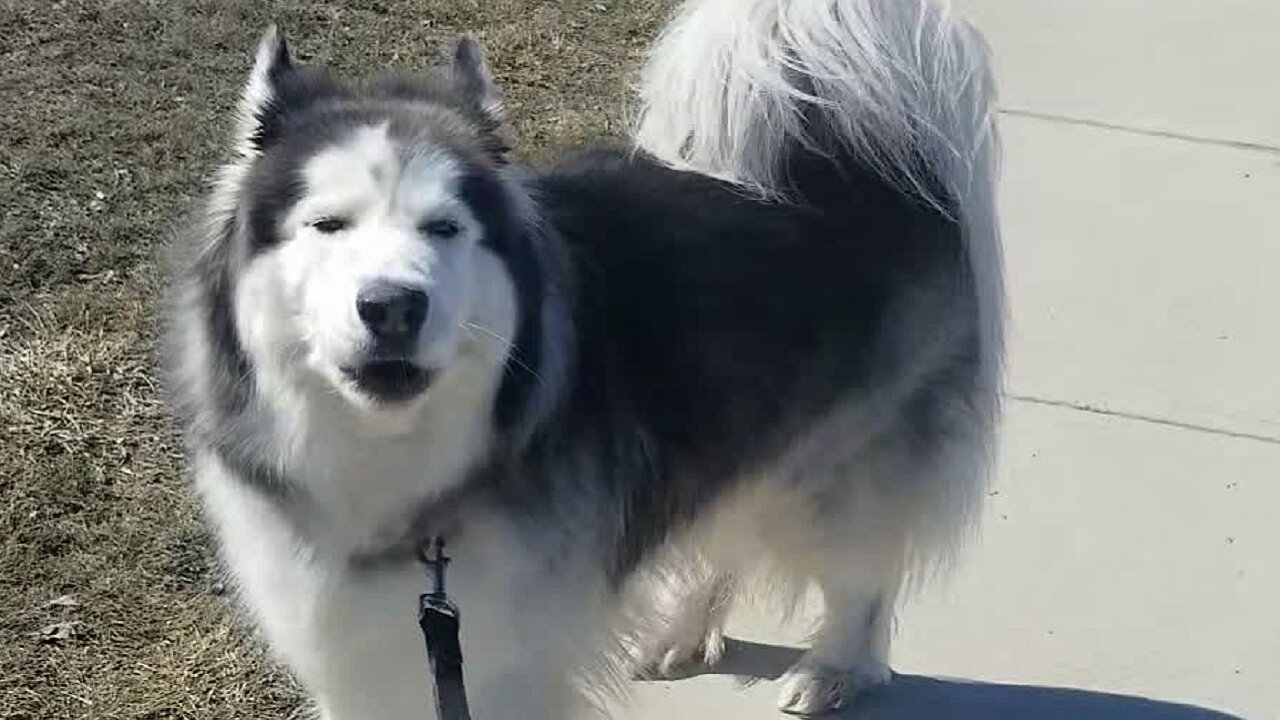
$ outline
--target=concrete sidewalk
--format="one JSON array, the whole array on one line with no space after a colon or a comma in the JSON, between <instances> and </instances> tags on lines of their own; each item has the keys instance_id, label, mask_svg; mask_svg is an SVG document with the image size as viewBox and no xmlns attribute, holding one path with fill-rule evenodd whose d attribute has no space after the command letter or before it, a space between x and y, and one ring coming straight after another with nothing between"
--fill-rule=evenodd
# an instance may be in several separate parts
<instances>
[{"instance_id":1,"label":"concrete sidewalk","mask_svg":"<svg viewBox=\"0 0 1280 720\"><path fill-rule=\"evenodd\" d=\"M1280 129L1275 52L1280 46L1280 3L1269 0L1208 4L1186 0L963 0L957 4L986 32L996 52L1007 151L1003 197L1011 313L1010 393L1000 466L982 538L952 581L907 605L895 645L894 668L910 675L849 713L853 717L917 720L1188 720L1215 717L1200 705L1254 720L1280 718L1280 521L1280 291ZM640 683L630 719L775 719L772 681L797 654L786 646L796 639L763 618L738 618L732 634L765 644L741 644L717 673L672 683Z\"/></svg>"}]
</instances>

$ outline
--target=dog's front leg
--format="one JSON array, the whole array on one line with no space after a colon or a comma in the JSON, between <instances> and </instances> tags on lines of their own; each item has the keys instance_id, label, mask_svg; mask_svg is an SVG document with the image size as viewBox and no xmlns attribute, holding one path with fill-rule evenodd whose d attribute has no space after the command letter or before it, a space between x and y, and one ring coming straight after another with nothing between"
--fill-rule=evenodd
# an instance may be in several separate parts
<instances>
[{"instance_id":1,"label":"dog's front leg","mask_svg":"<svg viewBox=\"0 0 1280 720\"><path fill-rule=\"evenodd\" d=\"M467 692L475 720L564 720L584 717L591 706L583 700L579 681L592 678L607 641L604 633L608 598L601 575L591 572L589 563L553 552L528 538L518 537L519 542L503 543L475 551L460 547L450 568L450 578L456 576L457 594L453 596L460 609Z\"/></svg>"},{"instance_id":2,"label":"dog's front leg","mask_svg":"<svg viewBox=\"0 0 1280 720\"><path fill-rule=\"evenodd\" d=\"M301 614L310 619L302 636L291 643L274 643L286 656L295 671L314 696L322 720L430 720L436 717L426 654L416 620L416 598L422 587L421 571L414 566L368 572L336 573L309 598L314 612Z\"/></svg>"},{"instance_id":3,"label":"dog's front leg","mask_svg":"<svg viewBox=\"0 0 1280 720\"><path fill-rule=\"evenodd\" d=\"M514 593L514 577L504 578L493 568L468 567L472 559L463 555L449 569L449 596L460 608L465 689L473 718L480 720L565 720L573 716L576 694L570 679L580 651L587 647L581 622L569 603L554 600L565 595L563 587L543 592ZM308 637L314 645L304 661L292 663L314 695L323 720L431 720L437 717L431 675L423 636L414 617L416 598L426 587L420 567L409 570L367 574L348 583L331 585L321 604L328 608L328 621L314 625Z\"/></svg>"}]
</instances>

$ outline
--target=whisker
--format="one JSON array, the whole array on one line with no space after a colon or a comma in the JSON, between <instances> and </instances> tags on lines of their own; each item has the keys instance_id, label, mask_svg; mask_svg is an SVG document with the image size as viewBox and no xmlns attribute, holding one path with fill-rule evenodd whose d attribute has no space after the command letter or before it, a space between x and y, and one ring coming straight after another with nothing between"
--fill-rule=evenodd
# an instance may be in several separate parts
<instances>
[{"instance_id":1,"label":"whisker","mask_svg":"<svg viewBox=\"0 0 1280 720\"><path fill-rule=\"evenodd\" d=\"M469 329L477 330L508 345L512 345L511 340L488 328L472 321L464 321L463 326Z\"/></svg>"},{"instance_id":2,"label":"whisker","mask_svg":"<svg viewBox=\"0 0 1280 720\"><path fill-rule=\"evenodd\" d=\"M546 385L545 379L528 364L518 357L515 344L509 339L494 331L480 324L470 321L464 321L463 328L469 331L473 330L481 332L501 342L511 349L507 356L507 361L515 365L526 372L540 383Z\"/></svg>"}]
</instances>

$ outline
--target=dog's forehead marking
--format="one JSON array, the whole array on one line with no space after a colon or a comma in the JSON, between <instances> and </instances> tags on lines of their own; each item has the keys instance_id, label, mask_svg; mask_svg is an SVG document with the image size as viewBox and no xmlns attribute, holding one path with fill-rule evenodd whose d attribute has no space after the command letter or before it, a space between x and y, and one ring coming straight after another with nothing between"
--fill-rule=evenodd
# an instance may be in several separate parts
<instances>
[{"instance_id":1,"label":"dog's forehead marking","mask_svg":"<svg viewBox=\"0 0 1280 720\"><path fill-rule=\"evenodd\" d=\"M362 184L373 186L393 182L398 160L396 149L390 137L388 124L358 127L341 141L324 148L305 164L304 174L309 192L316 194L331 189Z\"/></svg>"},{"instance_id":2,"label":"dog's forehead marking","mask_svg":"<svg viewBox=\"0 0 1280 720\"><path fill-rule=\"evenodd\" d=\"M393 139L388 123L358 127L343 139L318 153L305 164L303 174L307 190L304 205L321 211L358 212L380 208L385 212L397 215L420 216L439 207L456 203L457 162L443 148L419 143L403 144Z\"/></svg>"},{"instance_id":3,"label":"dog's forehead marking","mask_svg":"<svg viewBox=\"0 0 1280 720\"><path fill-rule=\"evenodd\" d=\"M442 207L457 205L459 201L456 192L458 174L456 161L442 149L433 147L417 147L411 149L403 167L396 190L395 204L404 212L420 216Z\"/></svg>"}]
</instances>

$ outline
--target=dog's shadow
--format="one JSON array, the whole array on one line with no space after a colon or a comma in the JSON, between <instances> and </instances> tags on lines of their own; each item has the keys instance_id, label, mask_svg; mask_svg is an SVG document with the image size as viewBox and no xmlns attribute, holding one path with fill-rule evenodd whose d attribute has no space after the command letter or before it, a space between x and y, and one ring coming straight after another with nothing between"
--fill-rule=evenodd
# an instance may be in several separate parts
<instances>
[{"instance_id":1,"label":"dog's shadow","mask_svg":"<svg viewBox=\"0 0 1280 720\"><path fill-rule=\"evenodd\" d=\"M828 717L864 720L1066 720L1242 720L1234 716L1197 707L1137 697L1067 688L1001 684L896 674L891 684L862 696L848 708ZM724 657L715 667L689 672L686 677L698 675L731 675L743 684L777 679L801 656L797 648L730 639Z\"/></svg>"}]
</instances>

